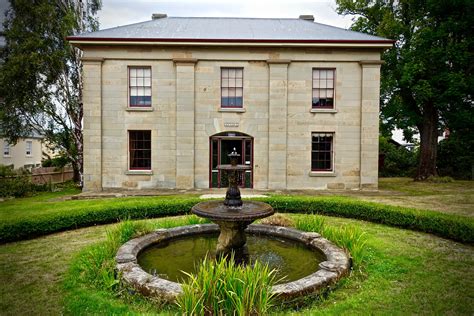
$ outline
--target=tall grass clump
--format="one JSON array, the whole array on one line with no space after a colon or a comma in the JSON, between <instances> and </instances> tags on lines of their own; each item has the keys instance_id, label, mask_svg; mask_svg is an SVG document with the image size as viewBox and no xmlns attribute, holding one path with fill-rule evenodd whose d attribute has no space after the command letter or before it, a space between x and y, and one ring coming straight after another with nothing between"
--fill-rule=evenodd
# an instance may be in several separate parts
<instances>
[{"instance_id":1,"label":"tall grass clump","mask_svg":"<svg viewBox=\"0 0 474 316\"><path fill-rule=\"evenodd\" d=\"M205 259L199 267L198 272L194 275L188 273L188 279L182 283L183 293L177 298L177 304L184 315L263 315L268 313L269 308L273 305L275 297L272 292L272 287L277 281L275 274L275 270L270 270L268 266L257 262L252 265L243 266L235 263L232 255L230 259L226 258L216 261L209 259Z\"/></svg>"},{"instance_id":2,"label":"tall grass clump","mask_svg":"<svg viewBox=\"0 0 474 316\"><path fill-rule=\"evenodd\" d=\"M302 218L298 218L296 222L296 228L305 231L316 232L328 239L332 241L340 247L346 250L350 255L355 266L361 265L366 256L366 234L357 227L351 225L347 225L339 227L327 226L323 217L315 215L309 215Z\"/></svg>"}]
</instances>

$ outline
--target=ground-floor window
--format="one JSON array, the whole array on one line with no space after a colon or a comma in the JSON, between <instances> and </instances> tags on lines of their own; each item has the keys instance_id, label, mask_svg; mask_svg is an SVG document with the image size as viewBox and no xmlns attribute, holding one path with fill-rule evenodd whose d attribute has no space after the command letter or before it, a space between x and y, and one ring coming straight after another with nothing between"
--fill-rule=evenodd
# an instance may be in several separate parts
<instances>
[{"instance_id":1,"label":"ground-floor window","mask_svg":"<svg viewBox=\"0 0 474 316\"><path fill-rule=\"evenodd\" d=\"M312 171L333 171L333 145L334 133L313 132L312 135L311 168Z\"/></svg>"},{"instance_id":2,"label":"ground-floor window","mask_svg":"<svg viewBox=\"0 0 474 316\"><path fill-rule=\"evenodd\" d=\"M135 130L133 131L129 131L129 170L151 170L151 131L139 131Z\"/></svg>"}]
</instances>

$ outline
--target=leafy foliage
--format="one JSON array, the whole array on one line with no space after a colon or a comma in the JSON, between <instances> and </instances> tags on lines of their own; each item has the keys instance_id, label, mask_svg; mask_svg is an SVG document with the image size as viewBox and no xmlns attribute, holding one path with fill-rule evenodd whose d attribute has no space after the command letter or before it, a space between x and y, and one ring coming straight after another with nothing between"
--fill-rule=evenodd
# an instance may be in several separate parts
<instances>
[{"instance_id":1,"label":"leafy foliage","mask_svg":"<svg viewBox=\"0 0 474 316\"><path fill-rule=\"evenodd\" d=\"M82 118L83 114L81 90L82 86L81 72L82 66L80 59L81 53L78 49L71 47L65 37L80 32L96 29L98 25L93 16L100 8L100 0L79 1L75 0L61 0L57 1L45 0L34 1L24 0L13 0L4 24L5 30L6 47L2 53L3 64L0 73L0 93L4 98L4 104L0 111L0 124L3 133L13 144L20 138L36 133L44 135L49 142L66 153L75 170L76 176L82 171Z\"/></svg>"},{"instance_id":2,"label":"leafy foliage","mask_svg":"<svg viewBox=\"0 0 474 316\"><path fill-rule=\"evenodd\" d=\"M45 191L49 189L48 185L37 185L31 182L31 173L27 170L22 168L15 170L10 166L0 165L0 197L24 197L32 194L38 191Z\"/></svg>"},{"instance_id":3,"label":"leafy foliage","mask_svg":"<svg viewBox=\"0 0 474 316\"><path fill-rule=\"evenodd\" d=\"M438 169L441 176L450 176L459 179L471 180L474 179L474 137L468 133L469 134L459 133L451 133L447 139L442 140L439 144Z\"/></svg>"},{"instance_id":4,"label":"leafy foliage","mask_svg":"<svg viewBox=\"0 0 474 316\"><path fill-rule=\"evenodd\" d=\"M389 132L395 127L403 129L406 138L410 140L414 133L420 132L421 137L420 160L417 172L417 178L424 179L436 174L437 144L437 136L442 129L448 128L452 131L462 130L473 138L474 118L472 114L474 89L473 67L474 63L474 2L470 0L443 1L435 0L409 0L393 1L337 0L338 12L342 14L352 14L356 16L352 29L389 38L396 40L395 47L382 54L386 64L382 66L382 94L381 115L384 129Z\"/></svg>"},{"instance_id":5,"label":"leafy foliage","mask_svg":"<svg viewBox=\"0 0 474 316\"><path fill-rule=\"evenodd\" d=\"M382 136L379 139L379 153L384 156L384 162L383 166L380 166L380 170L379 175L383 177L402 177L409 176L413 177L416 171L417 157L417 151L410 151L404 147L397 147L386 140L388 139Z\"/></svg>"}]
</instances>

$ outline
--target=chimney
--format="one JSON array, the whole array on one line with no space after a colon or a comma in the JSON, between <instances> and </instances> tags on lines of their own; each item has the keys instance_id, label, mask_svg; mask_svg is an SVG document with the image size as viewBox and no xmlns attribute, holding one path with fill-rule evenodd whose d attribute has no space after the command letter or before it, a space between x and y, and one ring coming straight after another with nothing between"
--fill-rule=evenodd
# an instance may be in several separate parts
<instances>
[{"instance_id":1,"label":"chimney","mask_svg":"<svg viewBox=\"0 0 474 316\"><path fill-rule=\"evenodd\" d=\"M314 16L312 15L300 15L299 18L300 19L312 22L314 22Z\"/></svg>"},{"instance_id":2,"label":"chimney","mask_svg":"<svg viewBox=\"0 0 474 316\"><path fill-rule=\"evenodd\" d=\"M167 18L167 14L161 13L153 13L152 16L152 20L161 19L163 18Z\"/></svg>"}]
</instances>

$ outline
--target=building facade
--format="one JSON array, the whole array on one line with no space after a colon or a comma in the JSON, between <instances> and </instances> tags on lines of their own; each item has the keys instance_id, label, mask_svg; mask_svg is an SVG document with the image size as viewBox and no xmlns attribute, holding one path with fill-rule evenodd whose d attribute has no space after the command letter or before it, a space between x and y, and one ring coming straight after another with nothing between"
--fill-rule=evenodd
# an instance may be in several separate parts
<instances>
[{"instance_id":1,"label":"building facade","mask_svg":"<svg viewBox=\"0 0 474 316\"><path fill-rule=\"evenodd\" d=\"M84 190L162 188L214 188L227 186L226 179L216 167L229 162L227 155L235 148L241 156L241 163L251 167L241 178L241 186L258 189L376 189L378 182L378 125L381 52L392 45L392 41L328 26L300 19L171 18L159 14L152 21L70 37L70 41L84 51Z\"/></svg>"},{"instance_id":2,"label":"building facade","mask_svg":"<svg viewBox=\"0 0 474 316\"><path fill-rule=\"evenodd\" d=\"M2 154L0 158L0 164L2 165L11 166L15 169L22 168L26 168L28 169L41 166L42 159L44 146L43 139L41 136L32 136L32 137L20 139L16 144L10 144L5 138L0 138L0 142L2 145Z\"/></svg>"}]
</instances>

